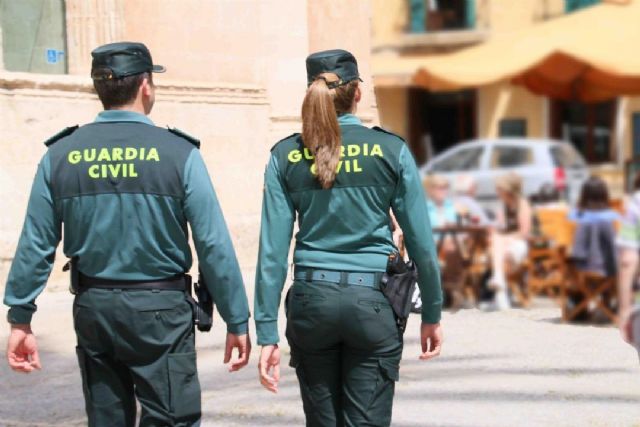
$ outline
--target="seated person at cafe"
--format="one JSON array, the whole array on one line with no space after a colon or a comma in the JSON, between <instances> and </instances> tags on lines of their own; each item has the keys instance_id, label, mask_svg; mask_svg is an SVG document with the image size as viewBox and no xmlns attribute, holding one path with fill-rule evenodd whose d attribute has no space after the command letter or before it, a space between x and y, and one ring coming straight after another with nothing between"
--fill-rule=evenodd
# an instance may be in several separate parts
<instances>
[{"instance_id":1,"label":"seated person at cafe","mask_svg":"<svg viewBox=\"0 0 640 427\"><path fill-rule=\"evenodd\" d=\"M617 273L617 260L615 223L621 220L620 213L610 208L609 192L606 183L600 177L592 176L583 184L577 207L569 213L569 219L576 223L571 252L571 261L576 270L586 272L594 273L605 278L615 277ZM584 296L583 292L568 289L566 295L566 304L569 310L583 302ZM610 310L615 308L615 293L609 290L600 294L599 298ZM573 317L573 320L584 320L598 318L599 313L597 308L593 312L590 308Z\"/></svg>"},{"instance_id":2,"label":"seated person at cafe","mask_svg":"<svg viewBox=\"0 0 640 427\"><path fill-rule=\"evenodd\" d=\"M444 236L434 231L433 236L438 247L441 264L441 274L444 290L446 305L461 306L464 300L463 290L460 288L462 275L461 271L462 267L460 254L457 248L456 242L451 235ZM449 184L446 178L436 175L430 175L425 178L423 184L427 194L427 205L430 224L433 229L457 225L457 215L454 204L449 195Z\"/></svg>"},{"instance_id":3,"label":"seated person at cafe","mask_svg":"<svg viewBox=\"0 0 640 427\"><path fill-rule=\"evenodd\" d=\"M473 177L466 175L456 177L454 188L455 195L453 200L457 213L467 222L474 225L483 226L489 226L491 223L484 209L476 199L476 191L477 187Z\"/></svg>"},{"instance_id":4,"label":"seated person at cafe","mask_svg":"<svg viewBox=\"0 0 640 427\"><path fill-rule=\"evenodd\" d=\"M444 178L438 175L430 175L425 178L423 183L427 196L427 205L431 227L436 228L442 227L456 223L457 216L454 204L449 195L449 182ZM434 237L437 241L437 237L434 234Z\"/></svg>"},{"instance_id":5,"label":"seated person at cafe","mask_svg":"<svg viewBox=\"0 0 640 427\"><path fill-rule=\"evenodd\" d=\"M496 228L491 238L492 272L489 284L495 291L493 304L495 309L502 310L510 307L506 274L506 267L520 265L526 258L528 250L528 237L531 231L532 214L530 204L522 195L522 179L513 172L500 177L496 181L496 188L501 204L498 210Z\"/></svg>"},{"instance_id":6,"label":"seated person at cafe","mask_svg":"<svg viewBox=\"0 0 640 427\"><path fill-rule=\"evenodd\" d=\"M569 212L569 219L579 224L583 223L612 222L619 221L620 217L619 213L610 207L610 202L609 193L606 182L597 176L592 176L583 184L577 207Z\"/></svg>"}]
</instances>

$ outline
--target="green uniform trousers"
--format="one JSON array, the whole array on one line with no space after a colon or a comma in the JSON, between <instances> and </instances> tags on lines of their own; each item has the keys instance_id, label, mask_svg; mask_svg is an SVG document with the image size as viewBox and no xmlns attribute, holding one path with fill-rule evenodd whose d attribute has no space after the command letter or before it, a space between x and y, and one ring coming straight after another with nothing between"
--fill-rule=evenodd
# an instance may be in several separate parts
<instances>
[{"instance_id":1,"label":"green uniform trousers","mask_svg":"<svg viewBox=\"0 0 640 427\"><path fill-rule=\"evenodd\" d=\"M199 426L201 417L200 387L197 374L194 331L191 308L182 291L128 290L95 289L91 288L76 296L73 309L74 323L78 341L77 354L80 367L89 426L104 426L125 427L134 426L136 418L136 396L141 406L140 426Z\"/></svg>"},{"instance_id":2,"label":"green uniform trousers","mask_svg":"<svg viewBox=\"0 0 640 427\"><path fill-rule=\"evenodd\" d=\"M290 290L287 300L287 336L291 349L291 366L295 368L300 386L307 426L390 426L395 383L398 379L403 343L390 305L382 293L374 288L314 281L296 281Z\"/></svg>"}]
</instances>

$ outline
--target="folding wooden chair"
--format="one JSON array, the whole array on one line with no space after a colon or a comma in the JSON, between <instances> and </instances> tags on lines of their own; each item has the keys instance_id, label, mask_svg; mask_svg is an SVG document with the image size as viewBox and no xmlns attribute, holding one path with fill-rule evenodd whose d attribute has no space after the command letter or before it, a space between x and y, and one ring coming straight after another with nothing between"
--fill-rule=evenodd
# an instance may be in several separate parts
<instances>
[{"instance_id":1,"label":"folding wooden chair","mask_svg":"<svg viewBox=\"0 0 640 427\"><path fill-rule=\"evenodd\" d=\"M615 313L617 284L616 277L609 277L595 273L580 271L570 267L570 285L562 288L563 296L562 316L564 321L569 322L581 317L591 319L595 312L599 311L605 315L611 322L617 323L617 317Z\"/></svg>"},{"instance_id":2,"label":"folding wooden chair","mask_svg":"<svg viewBox=\"0 0 640 427\"><path fill-rule=\"evenodd\" d=\"M534 296L541 294L545 294L557 300L558 304L562 305L562 288L566 274L566 253L573 240L573 234L575 227L567 218L568 210L559 208L538 209L537 214L540 225L541 236L529 240L529 250L527 258L522 265L513 265L507 266L507 280L513 301L524 307L529 306Z\"/></svg>"},{"instance_id":3,"label":"folding wooden chair","mask_svg":"<svg viewBox=\"0 0 640 427\"><path fill-rule=\"evenodd\" d=\"M537 248L530 244L530 248L526 265L526 274L527 290L530 298L539 295L545 295L556 301L559 305L563 304L563 293L562 289L564 285L566 276L566 259L564 246L556 246L544 248Z\"/></svg>"},{"instance_id":4,"label":"folding wooden chair","mask_svg":"<svg viewBox=\"0 0 640 427\"><path fill-rule=\"evenodd\" d=\"M595 315L602 314L611 322L616 322L617 290L615 248L615 224L599 223L581 224L576 238L580 239L573 247L573 252L567 263L567 280L563 290L563 304L562 308L563 320L567 321L588 319L595 320Z\"/></svg>"},{"instance_id":5,"label":"folding wooden chair","mask_svg":"<svg viewBox=\"0 0 640 427\"><path fill-rule=\"evenodd\" d=\"M531 302L531 294L526 281L526 261L524 264L516 265L511 263L506 266L505 271L507 283L513 301L518 305L525 308L529 306Z\"/></svg>"}]
</instances>

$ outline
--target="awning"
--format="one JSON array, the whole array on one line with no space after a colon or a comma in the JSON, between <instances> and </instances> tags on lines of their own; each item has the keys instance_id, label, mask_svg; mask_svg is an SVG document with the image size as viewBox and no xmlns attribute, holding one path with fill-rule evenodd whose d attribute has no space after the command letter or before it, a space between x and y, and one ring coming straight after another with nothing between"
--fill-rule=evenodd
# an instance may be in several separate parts
<instances>
[{"instance_id":1,"label":"awning","mask_svg":"<svg viewBox=\"0 0 640 427\"><path fill-rule=\"evenodd\" d=\"M603 4L538 24L517 32L495 37L480 45L442 56L381 58L373 61L376 82L389 83L406 73L410 73L412 83L434 91L449 91L476 87L506 80L525 86L534 93L564 99L578 99L588 102L606 99L621 95L640 95L640 0L634 0L626 4Z\"/></svg>"}]
</instances>

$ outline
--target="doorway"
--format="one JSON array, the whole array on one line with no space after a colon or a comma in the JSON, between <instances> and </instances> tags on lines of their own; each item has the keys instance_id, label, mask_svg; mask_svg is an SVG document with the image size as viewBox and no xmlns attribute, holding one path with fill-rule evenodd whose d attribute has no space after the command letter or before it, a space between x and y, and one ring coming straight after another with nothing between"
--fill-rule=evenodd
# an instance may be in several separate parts
<instances>
[{"instance_id":1,"label":"doorway","mask_svg":"<svg viewBox=\"0 0 640 427\"><path fill-rule=\"evenodd\" d=\"M409 93L409 145L419 165L424 163L434 156L459 142L476 138L476 94L475 90L441 93L435 93L419 88L410 88Z\"/></svg>"}]
</instances>

